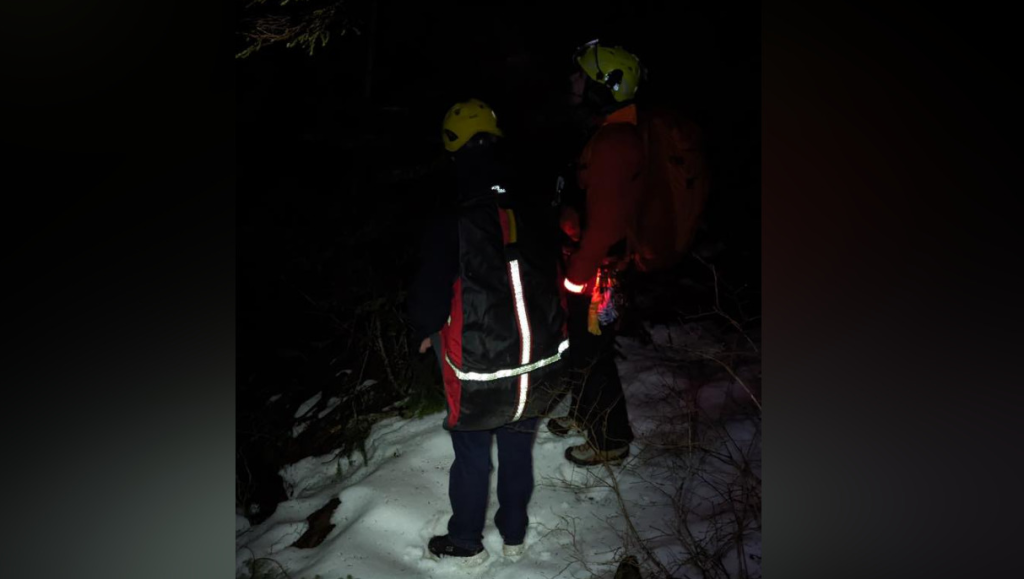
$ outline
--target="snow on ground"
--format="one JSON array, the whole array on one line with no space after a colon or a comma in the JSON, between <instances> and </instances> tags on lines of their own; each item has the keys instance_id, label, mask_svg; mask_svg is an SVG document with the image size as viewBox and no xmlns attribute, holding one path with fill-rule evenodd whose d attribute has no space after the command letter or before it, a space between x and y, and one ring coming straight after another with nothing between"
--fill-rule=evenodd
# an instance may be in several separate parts
<instances>
[{"instance_id":1,"label":"snow on ground","mask_svg":"<svg viewBox=\"0 0 1024 579\"><path fill-rule=\"evenodd\" d=\"M328 401L325 409L319 413L318 418L322 419L336 408L341 401L341 399L337 397L331 397Z\"/></svg>"},{"instance_id":2,"label":"snow on ground","mask_svg":"<svg viewBox=\"0 0 1024 579\"><path fill-rule=\"evenodd\" d=\"M293 416L297 419L304 417L310 410L314 406L319 402L322 396L322 392L319 392L302 403Z\"/></svg>"},{"instance_id":3,"label":"snow on ground","mask_svg":"<svg viewBox=\"0 0 1024 579\"><path fill-rule=\"evenodd\" d=\"M683 404L667 385L686 386L685 380L657 348L619 339L627 360L618 361L636 437L628 463L611 469L578 467L563 459L564 448L583 441L582 437L556 438L542 424L534 451L536 486L529 510L531 521L526 539L527 551L518 563L501 556L502 541L494 525L496 477L492 475L492 491L483 544L491 556L483 566L466 569L449 560L432 560L425 546L431 536L445 533L450 510L447 472L454 457L449 434L441 428L443 413L407 420L392 417L375 425L366 443L366 452L339 459L332 456L308 457L281 470L289 497L266 522L251 528L244 519L237 523L237 575L246 577L252 558L271 558L294 579L344 579L349 575L356 579L458 578L473 577L504 579L612 577L622 555L634 554L651 570L650 561L630 538L622 507L649 550L677 576L690 572L672 564L720 545L711 539L727 527L706 522L722 501L721 494L736 491L736 471L727 464L729 457L748 457L754 473L760 478L760 424L746 417L723 421L724 428L704 437L704 444L719 450L719 459L677 452L690 438ZM289 546L307 530L306 517L336 496L342 502L330 520L335 526L320 545L309 550ZM708 348L696 325L654 330L656 343ZM719 380L702 388L699 403L715 409L726 398L747 396L733 380ZM744 565L750 577L760 576L760 532L754 532L744 541ZM688 505L689 544L679 539L677 509L671 508L674 498ZM732 575L738 567L737 549L732 545L722 560ZM500 469L493 445L491 460Z\"/></svg>"}]
</instances>

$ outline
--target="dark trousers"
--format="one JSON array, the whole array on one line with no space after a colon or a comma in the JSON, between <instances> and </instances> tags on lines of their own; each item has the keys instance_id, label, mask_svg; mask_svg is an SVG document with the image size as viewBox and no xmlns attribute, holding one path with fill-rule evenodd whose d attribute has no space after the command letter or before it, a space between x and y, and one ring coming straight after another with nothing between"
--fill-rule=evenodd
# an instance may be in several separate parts
<instances>
[{"instance_id":1,"label":"dark trousers","mask_svg":"<svg viewBox=\"0 0 1024 579\"><path fill-rule=\"evenodd\" d=\"M534 486L532 449L540 418L530 418L489 431L450 431L456 458L450 470L449 495L453 512L448 524L449 539L456 545L470 549L481 547L489 495L489 481L492 468L491 457L492 436L497 438L498 460L498 474L497 495L499 507L495 516L495 523L506 544L513 545L521 544L524 540L528 523L527 508Z\"/></svg>"},{"instance_id":2,"label":"dark trousers","mask_svg":"<svg viewBox=\"0 0 1024 579\"><path fill-rule=\"evenodd\" d=\"M615 327L602 326L600 337L588 332L589 295L568 295L568 324L570 343L570 369L569 378L572 384L572 397L569 415L586 428L589 443L599 450L608 450L622 447L634 441L634 434L630 426L626 404L615 358Z\"/></svg>"}]
</instances>

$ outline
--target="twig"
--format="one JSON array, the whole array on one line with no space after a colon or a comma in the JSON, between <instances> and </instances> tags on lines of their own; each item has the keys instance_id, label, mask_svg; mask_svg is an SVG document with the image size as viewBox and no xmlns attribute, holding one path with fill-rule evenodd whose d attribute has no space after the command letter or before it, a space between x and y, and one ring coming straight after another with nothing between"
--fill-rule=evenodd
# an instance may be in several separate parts
<instances>
[{"instance_id":1,"label":"twig","mask_svg":"<svg viewBox=\"0 0 1024 579\"><path fill-rule=\"evenodd\" d=\"M740 385L747 393L757 407L759 411L763 411L761 405L751 390L747 386L742 379L738 377L731 367L715 357L707 354L699 352L704 358L715 362L723 367Z\"/></svg>"},{"instance_id":2,"label":"twig","mask_svg":"<svg viewBox=\"0 0 1024 579\"><path fill-rule=\"evenodd\" d=\"M635 527L630 516L618 484L617 478L609 465L605 462L604 467L611 480L611 487L615 494L621 511L629 531L646 555L667 577L672 576L670 572L648 547L643 539Z\"/></svg>"},{"instance_id":3,"label":"twig","mask_svg":"<svg viewBox=\"0 0 1024 579\"><path fill-rule=\"evenodd\" d=\"M385 346L383 342L382 335L380 328L380 320L379 316L375 316L374 320L375 334L376 340L389 380L396 391L400 396L404 396L405 392L401 388L392 371L391 364L387 355Z\"/></svg>"},{"instance_id":4,"label":"twig","mask_svg":"<svg viewBox=\"0 0 1024 579\"><path fill-rule=\"evenodd\" d=\"M362 383L363 378L366 365L369 355L369 350L367 350L364 356L364 359L358 376L355 385L357 390Z\"/></svg>"},{"instance_id":5,"label":"twig","mask_svg":"<svg viewBox=\"0 0 1024 579\"><path fill-rule=\"evenodd\" d=\"M743 331L742 326L722 310L720 303L719 292L719 282L717 272L715 266L704 261L701 257L694 255L696 259L710 269L714 278L715 304L715 311L728 321L732 325L746 338L755 352L759 352L759 350L751 338Z\"/></svg>"},{"instance_id":6,"label":"twig","mask_svg":"<svg viewBox=\"0 0 1024 579\"><path fill-rule=\"evenodd\" d=\"M315 313L327 316L336 324L336 327L343 327L343 325L332 312L325 312L323 306L315 301L305 292L285 277L284 275L280 276L283 281L294 289L299 293L311 304L318 310Z\"/></svg>"},{"instance_id":7,"label":"twig","mask_svg":"<svg viewBox=\"0 0 1024 579\"><path fill-rule=\"evenodd\" d=\"M256 574L257 572L256 565L261 562L270 562L277 566L286 579L291 579L290 575L280 562L270 557L256 557L254 551L248 546L241 547L248 551L252 556L249 562L250 574L251 574L249 579L256 579Z\"/></svg>"}]
</instances>

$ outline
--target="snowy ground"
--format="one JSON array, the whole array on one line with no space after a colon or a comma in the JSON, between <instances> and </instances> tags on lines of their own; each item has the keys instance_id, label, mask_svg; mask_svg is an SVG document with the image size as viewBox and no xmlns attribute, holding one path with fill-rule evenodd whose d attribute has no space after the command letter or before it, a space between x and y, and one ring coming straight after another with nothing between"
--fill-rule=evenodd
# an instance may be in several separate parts
<instances>
[{"instance_id":1,"label":"snowy ground","mask_svg":"<svg viewBox=\"0 0 1024 579\"><path fill-rule=\"evenodd\" d=\"M654 556L676 577L693 576L760 576L760 482L760 437L760 419L746 414L720 417L691 434L686 401L714 417L727 399L750 401L747 391L725 373L696 391L673 362L682 346L709 351L714 347L697 324L679 327L654 329L657 348L619 339L627 360L618 361L636 437L630 461L616 468L579 468L564 460L563 450L583 438L558 439L541 426L534 451L536 487L530 506L531 521L524 558L515 563L501 557L501 539L493 525L496 477L492 476L492 494L483 544L491 556L483 566L471 569L430 558L425 544L431 536L445 533L449 511L448 469L454 457L449 435L441 427L443 413L412 420L388 419L376 425L366 443L366 461L359 452L339 460L331 456L309 457L282 470L289 498L272 517L254 528L238 516L237 563L239 577L249 576L253 558L264 559L257 576L299 579L386 579L472 577L503 579L612 577L622 556L635 553L649 578L655 576ZM320 545L309 550L291 546L307 529L306 517L335 497L341 501L331 520L335 526ZM754 514L744 524L750 529L737 550L735 512L743 507ZM759 368L740 369L738 375L745 381ZM686 451L697 437L703 451ZM750 466L747 476L738 475L743 462ZM671 341L675 354L665 352ZM695 564L707 567L703 575Z\"/></svg>"}]
</instances>

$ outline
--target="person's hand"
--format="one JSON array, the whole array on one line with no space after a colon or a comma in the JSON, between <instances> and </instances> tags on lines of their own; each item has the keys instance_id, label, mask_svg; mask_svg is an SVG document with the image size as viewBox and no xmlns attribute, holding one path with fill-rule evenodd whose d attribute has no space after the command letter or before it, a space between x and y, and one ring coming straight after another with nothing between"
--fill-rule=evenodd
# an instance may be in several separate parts
<instances>
[{"instance_id":1,"label":"person's hand","mask_svg":"<svg viewBox=\"0 0 1024 579\"><path fill-rule=\"evenodd\" d=\"M564 234L574 242L580 242L581 232L578 213L570 207L566 206L562 210L560 218L560 226Z\"/></svg>"},{"instance_id":2,"label":"person's hand","mask_svg":"<svg viewBox=\"0 0 1024 579\"><path fill-rule=\"evenodd\" d=\"M419 353L423 354L429 349L431 348L431 341L429 337L424 339L421 343L419 347Z\"/></svg>"}]
</instances>

